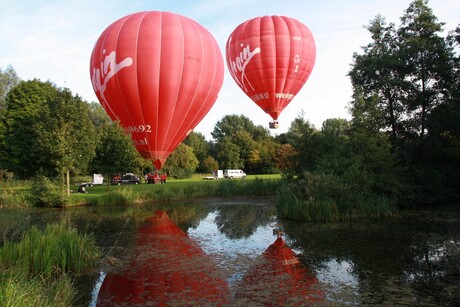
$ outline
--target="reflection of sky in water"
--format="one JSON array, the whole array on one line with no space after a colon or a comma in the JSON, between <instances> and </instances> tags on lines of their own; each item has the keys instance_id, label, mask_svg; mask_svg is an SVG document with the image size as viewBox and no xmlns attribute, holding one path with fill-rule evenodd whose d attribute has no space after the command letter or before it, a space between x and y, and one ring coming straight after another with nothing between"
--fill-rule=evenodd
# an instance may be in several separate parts
<instances>
[{"instance_id":1,"label":"reflection of sky in water","mask_svg":"<svg viewBox=\"0 0 460 307\"><path fill-rule=\"evenodd\" d=\"M254 260L259 256L274 242L276 238L273 234L273 228L277 227L276 222L265 226L259 226L256 231L246 238L234 239L229 238L218 230L215 220L219 213L217 210L208 214L206 218L202 220L196 228L188 230L188 235L208 254L212 256L216 263L221 269L226 270L229 277L230 285L239 281L253 263ZM323 264L316 272L319 282L324 285L331 301L348 302L356 300L351 297L356 296L359 285L357 277L353 273L352 268L353 264L348 261L339 261L335 259L331 259ZM336 293L348 293L347 297L336 297ZM294 252L299 253L300 250L294 249Z\"/></svg>"},{"instance_id":2,"label":"reflection of sky in water","mask_svg":"<svg viewBox=\"0 0 460 307\"><path fill-rule=\"evenodd\" d=\"M215 220L219 213L217 210L208 214L206 218L200 221L199 225L195 228L187 230L189 237L193 240L203 249L206 254L211 255L217 266L226 272L229 277L229 283L232 284L241 279L243 275L253 263L254 259L261 255L277 238L273 235L273 228L275 224L272 225L260 226L248 237L237 239L230 239L224 234L220 232L215 222Z\"/></svg>"},{"instance_id":3,"label":"reflection of sky in water","mask_svg":"<svg viewBox=\"0 0 460 307\"><path fill-rule=\"evenodd\" d=\"M354 275L352 262L345 260L339 261L334 258L323 263L321 267L316 270L316 275L326 294L327 301L348 304L356 304L359 296L359 283L358 278Z\"/></svg>"},{"instance_id":4,"label":"reflection of sky in water","mask_svg":"<svg viewBox=\"0 0 460 307\"><path fill-rule=\"evenodd\" d=\"M250 237L238 239L231 239L219 231L215 221L215 220L219 212L215 211L208 214L206 218L200 221L199 225L196 228L187 230L189 237L196 241L205 252L209 254L225 254L231 257L244 254L248 255L248 257L256 257L266 250L269 245L273 243L275 239L271 225L263 226L259 226L255 232Z\"/></svg>"},{"instance_id":5,"label":"reflection of sky in water","mask_svg":"<svg viewBox=\"0 0 460 307\"><path fill-rule=\"evenodd\" d=\"M353 287L358 287L358 280L354 275L352 271L352 264L348 261L337 261L336 259L332 259L324 263L324 268L318 269L317 274L318 279L322 282L330 284L334 284Z\"/></svg>"}]
</instances>

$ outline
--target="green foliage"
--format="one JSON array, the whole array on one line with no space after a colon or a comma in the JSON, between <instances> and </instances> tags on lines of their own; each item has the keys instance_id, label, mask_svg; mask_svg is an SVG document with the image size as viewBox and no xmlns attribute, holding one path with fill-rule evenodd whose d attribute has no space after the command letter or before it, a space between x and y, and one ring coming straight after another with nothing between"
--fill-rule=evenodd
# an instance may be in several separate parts
<instances>
[{"instance_id":1,"label":"green foliage","mask_svg":"<svg viewBox=\"0 0 460 307\"><path fill-rule=\"evenodd\" d=\"M43 231L34 226L28 231L20 242L5 241L3 246L0 250L0 263L9 267L20 267L32 274L43 274L47 277L56 276L63 273L73 273L78 274L93 266L100 256L100 252L95 243L93 236L80 233L65 222L52 225L47 225Z\"/></svg>"},{"instance_id":2,"label":"green foliage","mask_svg":"<svg viewBox=\"0 0 460 307\"><path fill-rule=\"evenodd\" d=\"M216 157L222 169L240 168L245 169L247 173L270 173L275 169L273 159L277 145L267 129L260 126L255 126L253 122L248 118L242 115L227 115L215 125L212 135L216 141Z\"/></svg>"},{"instance_id":3,"label":"green foliage","mask_svg":"<svg viewBox=\"0 0 460 307\"><path fill-rule=\"evenodd\" d=\"M244 168L244 163L241 157L240 148L236 144L232 143L228 137L224 137L216 146L218 152L217 154L217 158L219 162L220 168L225 169L235 169Z\"/></svg>"},{"instance_id":4,"label":"green foliage","mask_svg":"<svg viewBox=\"0 0 460 307\"><path fill-rule=\"evenodd\" d=\"M44 176L38 176L33 182L30 189L29 195L29 199L32 204L38 207L64 207L68 203L69 199L66 193L62 184L54 180L52 180Z\"/></svg>"},{"instance_id":5,"label":"green foliage","mask_svg":"<svg viewBox=\"0 0 460 307\"><path fill-rule=\"evenodd\" d=\"M458 174L460 167L460 158L457 153L458 149L460 113L458 109L460 92L459 79L460 64L459 57L455 52L460 44L458 38L459 30L451 32L447 38L441 37L444 23L438 21L425 0L413 0L405 11L398 28L393 24L387 25L382 16L378 16L367 26L373 41L363 48L363 54L355 54L350 75L354 91L354 98L350 108L353 118L353 126L356 133L363 135L370 130L374 132L374 144L380 138L375 136L386 131L390 136L393 153L397 162L395 175L399 176L400 187L396 194L399 204L406 206L425 204L456 203L460 199ZM385 175L384 182L394 187L394 180ZM382 165L371 168L379 169ZM380 188L386 188L383 183Z\"/></svg>"},{"instance_id":6,"label":"green foliage","mask_svg":"<svg viewBox=\"0 0 460 307\"><path fill-rule=\"evenodd\" d=\"M94 266L100 256L100 252L92 235L84 235L79 233L65 222L59 224L47 225L44 230L40 230L35 226L28 230L20 242L14 242L6 240L0 250L0 306L71 306L76 295L76 291L73 286L70 274L80 274L85 270Z\"/></svg>"},{"instance_id":7,"label":"green foliage","mask_svg":"<svg viewBox=\"0 0 460 307\"><path fill-rule=\"evenodd\" d=\"M199 164L196 170L198 172L207 172L209 171L206 164L206 160L208 156L209 149L209 145L206 140L203 134L192 131L182 143L192 148L195 155L199 162Z\"/></svg>"},{"instance_id":8,"label":"green foliage","mask_svg":"<svg viewBox=\"0 0 460 307\"><path fill-rule=\"evenodd\" d=\"M5 207L5 208L24 207L28 206L30 203L29 199L29 195L26 193L25 189L13 188L5 187L0 189L0 208Z\"/></svg>"},{"instance_id":9,"label":"green foliage","mask_svg":"<svg viewBox=\"0 0 460 307\"><path fill-rule=\"evenodd\" d=\"M39 172L48 176L62 175L67 169L77 173L86 171L89 161L94 154L95 145L94 132L94 127L89 119L89 112L88 105L77 96L73 96L69 89L61 89L49 82L42 82L38 80L22 81L8 92L6 99L6 108L0 115L0 161L3 167L13 172L20 178L31 178Z\"/></svg>"},{"instance_id":10,"label":"green foliage","mask_svg":"<svg viewBox=\"0 0 460 307\"><path fill-rule=\"evenodd\" d=\"M71 306L76 295L76 291L69 276L64 274L54 278L48 278L43 274L39 274L32 278L29 275L22 267L6 267L0 264L0 306L22 307L23 306Z\"/></svg>"},{"instance_id":11,"label":"green foliage","mask_svg":"<svg viewBox=\"0 0 460 307\"><path fill-rule=\"evenodd\" d=\"M165 164L164 169L169 175L177 179L190 178L195 171L198 166L199 162L196 157L191 147L184 144L180 144L173 153L169 157Z\"/></svg>"},{"instance_id":12,"label":"green foliage","mask_svg":"<svg viewBox=\"0 0 460 307\"><path fill-rule=\"evenodd\" d=\"M352 191L346 182L342 182L340 178L334 175L316 174L309 173L304 175L304 179L295 181L281 188L279 192L279 198L277 203L277 207L280 217L311 222L332 222L342 220L364 219L384 217L394 215L395 211L394 207L387 197L380 195L363 191Z\"/></svg>"},{"instance_id":13,"label":"green foliage","mask_svg":"<svg viewBox=\"0 0 460 307\"><path fill-rule=\"evenodd\" d=\"M15 86L20 82L20 79L12 66L8 66L3 72L1 68L0 69L0 109L3 109L5 105L5 98L8 92Z\"/></svg>"},{"instance_id":14,"label":"green foliage","mask_svg":"<svg viewBox=\"0 0 460 307\"><path fill-rule=\"evenodd\" d=\"M126 134L118 123L110 122L105 122L99 127L98 136L99 141L96 150L95 157L92 159L90 168L93 173L101 173L108 181L114 174L121 174L133 169L136 168L136 159L139 155L132 143L130 136Z\"/></svg>"}]
</instances>

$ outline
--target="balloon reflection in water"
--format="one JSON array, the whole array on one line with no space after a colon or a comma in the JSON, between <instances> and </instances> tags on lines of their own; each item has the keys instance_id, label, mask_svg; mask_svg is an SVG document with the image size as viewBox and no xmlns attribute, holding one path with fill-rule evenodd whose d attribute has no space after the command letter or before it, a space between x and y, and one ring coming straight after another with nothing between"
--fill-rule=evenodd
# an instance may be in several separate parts
<instances>
[{"instance_id":1,"label":"balloon reflection in water","mask_svg":"<svg viewBox=\"0 0 460 307\"><path fill-rule=\"evenodd\" d=\"M302 265L292 250L287 246L280 234L275 242L269 246L265 252L258 258L256 263L243 278L237 289L236 296L239 302L255 303L262 304L266 306L292 306L307 305L319 302L324 299L324 295L318 284L318 280L308 267Z\"/></svg>"},{"instance_id":2,"label":"balloon reflection in water","mask_svg":"<svg viewBox=\"0 0 460 307\"><path fill-rule=\"evenodd\" d=\"M136 257L129 268L120 273L108 273L103 282L98 295L98 306L129 305L194 305L229 305L231 294L226 280L221 277L211 261L201 248L196 245L169 217L165 211L157 211L152 217L148 218L138 232L140 237L137 242Z\"/></svg>"}]
</instances>

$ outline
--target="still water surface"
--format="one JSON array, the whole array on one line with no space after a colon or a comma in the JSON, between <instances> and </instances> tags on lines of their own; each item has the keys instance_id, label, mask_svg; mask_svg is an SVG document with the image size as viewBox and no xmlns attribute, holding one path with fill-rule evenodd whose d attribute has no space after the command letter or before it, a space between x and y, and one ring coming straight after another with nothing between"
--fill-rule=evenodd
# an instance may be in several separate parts
<instances>
[{"instance_id":1,"label":"still water surface","mask_svg":"<svg viewBox=\"0 0 460 307\"><path fill-rule=\"evenodd\" d=\"M80 231L93 233L105 256L96 270L88 273L76 280L79 296L77 304L82 306L149 305L193 306L200 305L264 306L331 305L406 305L441 306L460 305L460 210L453 208L407 212L398 217L374 221L319 224L302 223L277 219L274 199L209 199L190 202L146 205L135 207L85 207L62 210L38 210L15 212L11 223L20 223L26 227L56 222L63 218L71 221ZM5 229L12 226L1 225Z\"/></svg>"}]
</instances>

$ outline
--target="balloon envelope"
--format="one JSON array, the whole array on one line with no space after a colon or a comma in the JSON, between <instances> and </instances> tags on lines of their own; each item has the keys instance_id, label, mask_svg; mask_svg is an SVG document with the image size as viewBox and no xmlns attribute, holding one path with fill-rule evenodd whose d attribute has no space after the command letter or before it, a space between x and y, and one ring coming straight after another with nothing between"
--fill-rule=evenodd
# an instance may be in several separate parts
<instances>
[{"instance_id":1,"label":"balloon envelope","mask_svg":"<svg viewBox=\"0 0 460 307\"><path fill-rule=\"evenodd\" d=\"M324 300L324 294L319 287L317 277L313 274L308 267L302 265L300 261L292 250L287 246L282 238L278 237L274 243L270 245L262 255L243 277L235 295L241 302L243 298L248 302L257 302L267 306L307 306Z\"/></svg>"},{"instance_id":2,"label":"balloon envelope","mask_svg":"<svg viewBox=\"0 0 460 307\"><path fill-rule=\"evenodd\" d=\"M90 63L90 71L93 88L100 102L112 120L118 120L126 132L130 133L136 148L144 158L153 160L156 167L160 170L167 158L209 111L214 104L223 82L223 58L215 39L206 29L196 22L186 17L168 12L148 11L126 16L114 22L99 36L92 53Z\"/></svg>"},{"instance_id":3,"label":"balloon envelope","mask_svg":"<svg viewBox=\"0 0 460 307\"><path fill-rule=\"evenodd\" d=\"M166 212L159 210L151 217L147 219L142 227L138 231L139 237L137 241L136 256L131 265L121 272L110 273L106 275L98 294L97 306L167 306L171 305L176 306L224 306L229 305L231 297L230 288L213 263L212 259L170 219Z\"/></svg>"},{"instance_id":4,"label":"balloon envelope","mask_svg":"<svg viewBox=\"0 0 460 307\"><path fill-rule=\"evenodd\" d=\"M304 85L311 74L316 58L316 48L313 36L309 29L303 24L295 19L283 16L264 16L249 20L239 25L229 36L226 46L226 58L227 66L233 78L238 85L253 101L276 121L283 110L292 100Z\"/></svg>"}]
</instances>

